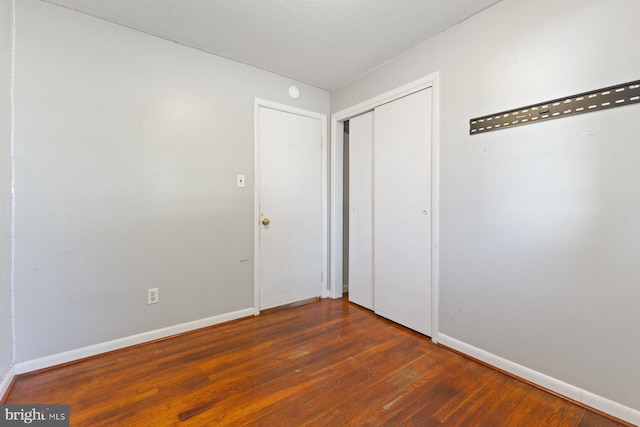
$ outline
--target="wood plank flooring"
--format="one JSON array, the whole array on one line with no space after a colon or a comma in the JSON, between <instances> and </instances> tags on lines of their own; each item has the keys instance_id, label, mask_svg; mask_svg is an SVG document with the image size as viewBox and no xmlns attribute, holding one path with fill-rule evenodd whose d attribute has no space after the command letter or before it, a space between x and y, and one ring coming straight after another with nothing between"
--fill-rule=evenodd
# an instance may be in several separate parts
<instances>
[{"instance_id":1,"label":"wood plank flooring","mask_svg":"<svg viewBox=\"0 0 640 427\"><path fill-rule=\"evenodd\" d=\"M427 338L381 318L366 310L343 300L326 300L203 329L164 340L121 350L65 366L18 377L5 403L69 403L72 426L364 426L551 426L606 427L622 425L435 345Z\"/></svg>"}]
</instances>

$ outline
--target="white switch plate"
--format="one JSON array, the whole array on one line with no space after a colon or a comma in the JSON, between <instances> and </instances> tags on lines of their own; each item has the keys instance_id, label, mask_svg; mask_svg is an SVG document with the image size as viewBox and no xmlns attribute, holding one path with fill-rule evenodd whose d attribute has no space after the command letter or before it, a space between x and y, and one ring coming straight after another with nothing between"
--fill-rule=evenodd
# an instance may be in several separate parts
<instances>
[{"instance_id":1,"label":"white switch plate","mask_svg":"<svg viewBox=\"0 0 640 427\"><path fill-rule=\"evenodd\" d=\"M245 187L245 176L243 175L237 175L237 187Z\"/></svg>"}]
</instances>

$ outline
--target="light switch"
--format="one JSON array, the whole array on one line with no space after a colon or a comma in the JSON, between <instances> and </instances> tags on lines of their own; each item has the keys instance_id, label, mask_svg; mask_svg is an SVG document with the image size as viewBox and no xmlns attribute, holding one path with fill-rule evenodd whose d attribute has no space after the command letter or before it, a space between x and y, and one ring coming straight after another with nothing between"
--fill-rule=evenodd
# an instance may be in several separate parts
<instances>
[{"instance_id":1,"label":"light switch","mask_svg":"<svg viewBox=\"0 0 640 427\"><path fill-rule=\"evenodd\" d=\"M245 187L245 176L243 175L237 175L237 187Z\"/></svg>"}]
</instances>

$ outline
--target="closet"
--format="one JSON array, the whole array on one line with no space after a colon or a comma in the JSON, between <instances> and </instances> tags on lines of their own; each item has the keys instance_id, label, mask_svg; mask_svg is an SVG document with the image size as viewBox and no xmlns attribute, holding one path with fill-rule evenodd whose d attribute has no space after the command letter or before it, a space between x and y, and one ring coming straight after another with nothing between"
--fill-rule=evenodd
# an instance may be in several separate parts
<instances>
[{"instance_id":1,"label":"closet","mask_svg":"<svg viewBox=\"0 0 640 427\"><path fill-rule=\"evenodd\" d=\"M373 301L374 294L373 281L373 191L374 177L373 172L374 136L373 122L374 112L368 112L349 120L349 164L348 179L349 187L348 208L349 212L348 269L349 300L371 310L374 310Z\"/></svg>"},{"instance_id":2,"label":"closet","mask_svg":"<svg viewBox=\"0 0 640 427\"><path fill-rule=\"evenodd\" d=\"M427 88L379 106L372 111L350 119L349 133L349 300L373 310L380 315L426 335L431 335L431 155L432 88Z\"/></svg>"}]
</instances>

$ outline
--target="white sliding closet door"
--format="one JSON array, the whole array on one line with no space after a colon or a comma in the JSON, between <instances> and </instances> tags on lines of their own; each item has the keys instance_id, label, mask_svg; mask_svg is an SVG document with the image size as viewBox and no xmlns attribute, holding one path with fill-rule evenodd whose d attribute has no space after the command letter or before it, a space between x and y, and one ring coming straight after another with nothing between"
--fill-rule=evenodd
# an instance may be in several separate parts
<instances>
[{"instance_id":1,"label":"white sliding closet door","mask_svg":"<svg viewBox=\"0 0 640 427\"><path fill-rule=\"evenodd\" d=\"M349 285L349 300L368 309L373 309L373 178L373 140L374 112L369 112L353 118L349 122Z\"/></svg>"},{"instance_id":2,"label":"white sliding closet door","mask_svg":"<svg viewBox=\"0 0 640 427\"><path fill-rule=\"evenodd\" d=\"M432 89L428 88L375 108L374 157L374 290L375 312L382 316L427 335L431 336L431 151Z\"/></svg>"}]
</instances>

